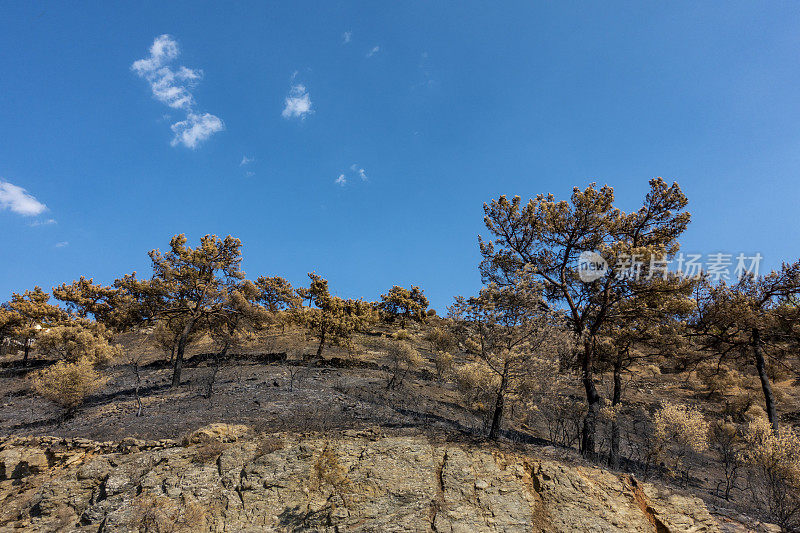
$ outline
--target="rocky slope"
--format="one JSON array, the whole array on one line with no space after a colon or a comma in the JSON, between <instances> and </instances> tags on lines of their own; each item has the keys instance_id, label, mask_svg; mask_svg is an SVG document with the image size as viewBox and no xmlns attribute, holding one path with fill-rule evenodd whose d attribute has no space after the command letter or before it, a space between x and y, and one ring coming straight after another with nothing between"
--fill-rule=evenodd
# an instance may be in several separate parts
<instances>
[{"instance_id":1,"label":"rocky slope","mask_svg":"<svg viewBox=\"0 0 800 533\"><path fill-rule=\"evenodd\" d=\"M317 435L250 435L247 427L216 424L201 429L182 444L171 441L144 442L129 438L117 444L48 437L11 438L0 443L0 531L380 531L478 532L483 531L578 531L681 532L744 531L739 524L725 523L711 515L700 499L678 495L626 475L618 476L598 468L569 464L551 459L499 452L493 448L435 442L421 436L390 437L371 431L349 432L328 438Z\"/></svg>"}]
</instances>

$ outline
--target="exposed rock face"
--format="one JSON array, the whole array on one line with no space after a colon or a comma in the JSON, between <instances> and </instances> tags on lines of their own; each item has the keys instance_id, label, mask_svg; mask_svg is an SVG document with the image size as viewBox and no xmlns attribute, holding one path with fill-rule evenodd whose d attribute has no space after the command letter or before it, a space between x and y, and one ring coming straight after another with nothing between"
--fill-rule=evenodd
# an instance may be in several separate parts
<instances>
[{"instance_id":1,"label":"exposed rock face","mask_svg":"<svg viewBox=\"0 0 800 533\"><path fill-rule=\"evenodd\" d=\"M145 442L128 439L120 444L46 438L5 441L0 447L0 530L51 531L434 531L440 532L523 531L578 531L683 532L720 531L718 524L698 498L680 496L625 475L621 477L597 468L566 465L555 461L502 453L488 448L432 443L423 437L384 437L372 432L354 432L336 437L280 435L245 437L246 428L216 426L196 432L185 447L171 441Z\"/></svg>"}]
</instances>

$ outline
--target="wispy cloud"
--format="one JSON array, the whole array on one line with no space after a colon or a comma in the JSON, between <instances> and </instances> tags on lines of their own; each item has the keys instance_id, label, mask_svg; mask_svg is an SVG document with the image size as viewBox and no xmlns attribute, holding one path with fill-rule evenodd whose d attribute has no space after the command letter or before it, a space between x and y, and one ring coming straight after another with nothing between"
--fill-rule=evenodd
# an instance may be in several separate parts
<instances>
[{"instance_id":1,"label":"wispy cloud","mask_svg":"<svg viewBox=\"0 0 800 533\"><path fill-rule=\"evenodd\" d=\"M247 178L253 177L255 176L255 172L249 171L248 170L245 174L245 177L249 177Z\"/></svg>"},{"instance_id":2,"label":"wispy cloud","mask_svg":"<svg viewBox=\"0 0 800 533\"><path fill-rule=\"evenodd\" d=\"M368 176L366 174L364 169L359 167L357 164L353 164L350 168L362 181L366 181L368 180Z\"/></svg>"},{"instance_id":3,"label":"wispy cloud","mask_svg":"<svg viewBox=\"0 0 800 533\"><path fill-rule=\"evenodd\" d=\"M37 227L42 226L53 225L58 224L56 220L52 218L44 220L37 220L27 224L31 227Z\"/></svg>"},{"instance_id":4,"label":"wispy cloud","mask_svg":"<svg viewBox=\"0 0 800 533\"><path fill-rule=\"evenodd\" d=\"M254 158L250 158L245 155L242 159L240 163L240 166L244 166L249 164L253 162L254 160Z\"/></svg>"},{"instance_id":5,"label":"wispy cloud","mask_svg":"<svg viewBox=\"0 0 800 533\"><path fill-rule=\"evenodd\" d=\"M347 185L351 181L349 180L357 178L363 181L368 181L368 177L366 173L364 168L362 168L357 164L352 164L349 169L349 172L345 173L341 173L334 181L337 185L343 186Z\"/></svg>"},{"instance_id":6,"label":"wispy cloud","mask_svg":"<svg viewBox=\"0 0 800 533\"><path fill-rule=\"evenodd\" d=\"M380 52L381 49L380 46L375 45L377 46L375 46L367 52L366 57L369 58Z\"/></svg>"},{"instance_id":7,"label":"wispy cloud","mask_svg":"<svg viewBox=\"0 0 800 533\"><path fill-rule=\"evenodd\" d=\"M291 87L289 94L285 100L285 106L282 112L282 116L287 119L296 118L305 119L305 117L313 112L309 93L303 84L296 84Z\"/></svg>"},{"instance_id":8,"label":"wispy cloud","mask_svg":"<svg viewBox=\"0 0 800 533\"><path fill-rule=\"evenodd\" d=\"M54 246L57 248L63 248L68 246L70 242L66 241L62 241L57 243Z\"/></svg>"},{"instance_id":9,"label":"wispy cloud","mask_svg":"<svg viewBox=\"0 0 800 533\"><path fill-rule=\"evenodd\" d=\"M352 38L352 33L351 31L347 31L342 34L342 40L344 44L350 43Z\"/></svg>"},{"instance_id":10,"label":"wispy cloud","mask_svg":"<svg viewBox=\"0 0 800 533\"><path fill-rule=\"evenodd\" d=\"M176 135L170 143L174 146L181 144L190 148L196 148L198 144L215 133L224 129L224 124L220 118L208 113L195 112L195 101L192 90L203 77L203 72L199 69L192 69L182 66L173 67L169 65L178 58L180 52L177 42L167 34L156 37L150 49L150 56L133 62L131 69L140 77L147 81L155 99L174 109L180 109L187 113L186 120L177 122L170 127Z\"/></svg>"},{"instance_id":11,"label":"wispy cloud","mask_svg":"<svg viewBox=\"0 0 800 533\"><path fill-rule=\"evenodd\" d=\"M23 188L2 180L0 180L0 210L7 209L14 213L25 216L32 216L39 215L47 209L46 205L40 202Z\"/></svg>"}]
</instances>

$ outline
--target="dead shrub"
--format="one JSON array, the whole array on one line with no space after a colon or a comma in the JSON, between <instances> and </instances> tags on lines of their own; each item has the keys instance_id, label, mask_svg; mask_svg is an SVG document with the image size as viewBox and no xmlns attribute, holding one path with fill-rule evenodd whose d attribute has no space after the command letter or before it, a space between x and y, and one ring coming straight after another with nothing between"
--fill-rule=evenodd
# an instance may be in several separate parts
<instances>
[{"instance_id":1,"label":"dead shrub","mask_svg":"<svg viewBox=\"0 0 800 533\"><path fill-rule=\"evenodd\" d=\"M347 492L351 481L346 476L346 470L340 463L336 454L332 449L330 444L326 443L325 447L315 461L312 472L311 483L311 487L316 490L332 494L336 493L340 495Z\"/></svg>"},{"instance_id":2,"label":"dead shrub","mask_svg":"<svg viewBox=\"0 0 800 533\"><path fill-rule=\"evenodd\" d=\"M743 376L737 371L724 364L708 363L703 363L697 367L696 374L698 379L707 391L709 398L721 398L727 394L737 393L741 391L745 384Z\"/></svg>"},{"instance_id":3,"label":"dead shrub","mask_svg":"<svg viewBox=\"0 0 800 533\"><path fill-rule=\"evenodd\" d=\"M280 437L274 436L266 436L258 441L255 453L255 459L275 452L284 448L284 442Z\"/></svg>"},{"instance_id":4,"label":"dead shrub","mask_svg":"<svg viewBox=\"0 0 800 533\"><path fill-rule=\"evenodd\" d=\"M82 358L75 362L60 361L48 368L37 372L32 379L32 386L38 394L69 410L77 408L90 395L105 385L107 378L101 375L95 368L92 362L87 358Z\"/></svg>"},{"instance_id":5,"label":"dead shrub","mask_svg":"<svg viewBox=\"0 0 800 533\"><path fill-rule=\"evenodd\" d=\"M400 341L407 341L411 339L411 334L405 329L398 329L392 336L395 340Z\"/></svg>"},{"instance_id":6,"label":"dead shrub","mask_svg":"<svg viewBox=\"0 0 800 533\"><path fill-rule=\"evenodd\" d=\"M435 353L440 352L453 352L457 347L457 340L454 334L446 328L437 326L432 328L426 332L423 339L430 344L431 351Z\"/></svg>"},{"instance_id":7,"label":"dead shrub","mask_svg":"<svg viewBox=\"0 0 800 533\"><path fill-rule=\"evenodd\" d=\"M222 453L227 448L226 444L214 439L211 439L200 443L195 450L192 459L192 463L206 464L214 462Z\"/></svg>"},{"instance_id":8,"label":"dead shrub","mask_svg":"<svg viewBox=\"0 0 800 533\"><path fill-rule=\"evenodd\" d=\"M205 507L194 501L184 501L183 505L165 496L156 496L149 494L143 494L136 497L133 502L132 524L138 531L146 533L173 533L195 531L203 528L207 521L207 513Z\"/></svg>"},{"instance_id":9,"label":"dead shrub","mask_svg":"<svg viewBox=\"0 0 800 533\"><path fill-rule=\"evenodd\" d=\"M446 351L436 351L434 355L434 364L435 366L437 379L442 380L447 375L451 373L453 369L454 358L452 354Z\"/></svg>"},{"instance_id":10,"label":"dead shrub","mask_svg":"<svg viewBox=\"0 0 800 533\"><path fill-rule=\"evenodd\" d=\"M744 442L741 431L739 426L729 421L716 421L711 424L710 439L710 448L716 452L722 471L722 480L718 482L715 488L716 493L725 499L730 500L733 490L736 486L741 464L740 456Z\"/></svg>"},{"instance_id":11,"label":"dead shrub","mask_svg":"<svg viewBox=\"0 0 800 533\"><path fill-rule=\"evenodd\" d=\"M584 402L574 397L563 395L553 395L546 398L538 410L544 417L548 433L548 439L552 442L567 447L573 447L579 443L584 416L586 411Z\"/></svg>"},{"instance_id":12,"label":"dead shrub","mask_svg":"<svg viewBox=\"0 0 800 533\"><path fill-rule=\"evenodd\" d=\"M387 388L395 388L402 383L409 371L413 368L420 366L422 362L422 358L417 350L409 343L405 341L388 341L386 346L387 354L391 362L391 373L390 378L387 384Z\"/></svg>"},{"instance_id":13,"label":"dead shrub","mask_svg":"<svg viewBox=\"0 0 800 533\"><path fill-rule=\"evenodd\" d=\"M792 428L783 427L776 433L764 417L749 423L744 436L745 446L740 455L740 459L747 468L748 490L755 505L768 513L770 518L788 531L793 531L800 527L800 434Z\"/></svg>"},{"instance_id":14,"label":"dead shrub","mask_svg":"<svg viewBox=\"0 0 800 533\"><path fill-rule=\"evenodd\" d=\"M497 390L500 384L500 377L495 373L489 371L485 364L477 362L471 362L456 368L454 372L455 379L458 390L461 395L464 407L473 414L479 417L482 423L484 432L488 427L492 413Z\"/></svg>"},{"instance_id":15,"label":"dead shrub","mask_svg":"<svg viewBox=\"0 0 800 533\"><path fill-rule=\"evenodd\" d=\"M688 481L690 462L685 461L688 454L702 452L708 449L710 425L696 407L665 402L653 415L653 423L654 433L650 452L655 460L665 463L670 472L680 474L684 482Z\"/></svg>"}]
</instances>

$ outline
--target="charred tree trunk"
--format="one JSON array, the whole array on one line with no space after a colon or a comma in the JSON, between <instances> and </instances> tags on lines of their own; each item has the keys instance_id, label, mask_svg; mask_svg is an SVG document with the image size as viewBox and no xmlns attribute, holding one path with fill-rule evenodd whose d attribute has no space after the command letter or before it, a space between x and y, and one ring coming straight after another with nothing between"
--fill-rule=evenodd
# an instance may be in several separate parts
<instances>
[{"instance_id":1,"label":"charred tree trunk","mask_svg":"<svg viewBox=\"0 0 800 533\"><path fill-rule=\"evenodd\" d=\"M594 351L591 339L587 339L584 343L584 351L582 355L582 379L585 391L588 410L584 420L580 450L583 456L591 459L595 457L596 443L596 425L601 399L598 393L593 379Z\"/></svg>"},{"instance_id":2,"label":"charred tree trunk","mask_svg":"<svg viewBox=\"0 0 800 533\"><path fill-rule=\"evenodd\" d=\"M188 343L188 340L194 326L196 319L192 319L184 328L178 342L173 368L173 374L171 387L176 387L180 385L182 367L183 365L183 360L185 349Z\"/></svg>"},{"instance_id":3,"label":"charred tree trunk","mask_svg":"<svg viewBox=\"0 0 800 533\"><path fill-rule=\"evenodd\" d=\"M506 362L503 368L503 372L501 376L501 382L497 393L493 416L489 436L492 440L497 440L499 436L502 421L505 399L505 395L508 379L508 362Z\"/></svg>"},{"instance_id":4,"label":"charred tree trunk","mask_svg":"<svg viewBox=\"0 0 800 533\"><path fill-rule=\"evenodd\" d=\"M323 357L322 356L325 342L326 331L323 327L321 330L320 338L320 342L316 353L316 357L319 359Z\"/></svg>"},{"instance_id":5,"label":"charred tree trunk","mask_svg":"<svg viewBox=\"0 0 800 533\"><path fill-rule=\"evenodd\" d=\"M28 366L28 362L30 349L30 341L26 341L25 344L24 349L23 362L23 366Z\"/></svg>"},{"instance_id":6,"label":"charred tree trunk","mask_svg":"<svg viewBox=\"0 0 800 533\"><path fill-rule=\"evenodd\" d=\"M143 407L140 396L141 377L139 370L139 364L137 360L131 363L134 374L136 380L135 385L135 397L137 404L137 410L136 417L140 417L142 415Z\"/></svg>"},{"instance_id":7,"label":"charred tree trunk","mask_svg":"<svg viewBox=\"0 0 800 533\"><path fill-rule=\"evenodd\" d=\"M219 371L221 361L227 354L229 348L229 344L226 344L222 350L214 356L214 360L212 368L208 378L207 387L205 394L205 398L211 398L213 394L213 389L218 371Z\"/></svg>"},{"instance_id":8,"label":"charred tree trunk","mask_svg":"<svg viewBox=\"0 0 800 533\"><path fill-rule=\"evenodd\" d=\"M620 429L615 416L611 423L611 438L609 458L609 466L613 468L618 468L620 461L619 453L620 437ZM613 370L613 377L614 385L612 401L612 405L615 407L620 403L622 391L622 381L621 377L622 365L621 357L614 361Z\"/></svg>"},{"instance_id":9,"label":"charred tree trunk","mask_svg":"<svg viewBox=\"0 0 800 533\"><path fill-rule=\"evenodd\" d=\"M774 432L777 433L779 429L775 400L770 380L767 374L763 348L761 344L760 331L758 328L753 328L751 334L751 344L756 367L761 383L765 401L768 418Z\"/></svg>"}]
</instances>

